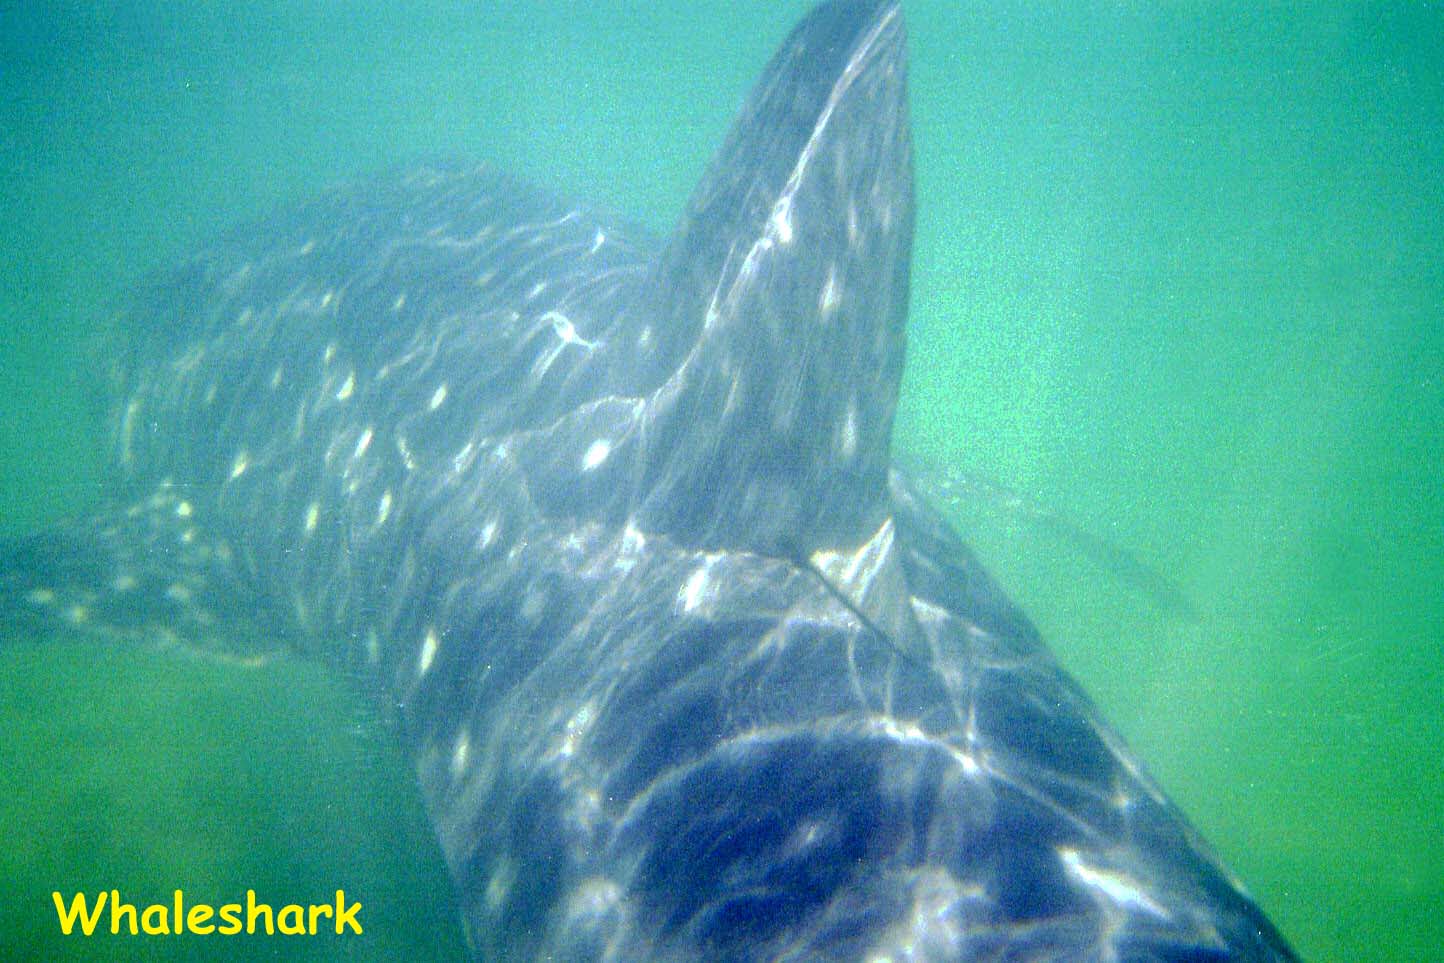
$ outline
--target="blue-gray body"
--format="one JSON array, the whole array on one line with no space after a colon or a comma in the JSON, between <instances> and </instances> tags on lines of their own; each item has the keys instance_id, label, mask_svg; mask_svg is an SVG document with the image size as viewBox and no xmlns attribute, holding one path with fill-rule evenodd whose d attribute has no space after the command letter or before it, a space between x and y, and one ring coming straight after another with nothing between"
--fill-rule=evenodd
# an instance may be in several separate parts
<instances>
[{"instance_id":1,"label":"blue-gray body","mask_svg":"<svg viewBox=\"0 0 1444 963\"><path fill-rule=\"evenodd\" d=\"M205 639L238 620L352 672L393 712L419 774L478 957L489 959L761 959L1274 960L1294 957L951 531L889 464L891 425L903 357L912 202L902 18L896 3L851 0L814 10L771 64L671 240L659 246L483 169L416 169L337 194L221 243L143 293L115 359L118 497L106 516L12 545L0 579L10 613Z\"/></svg>"}]
</instances>

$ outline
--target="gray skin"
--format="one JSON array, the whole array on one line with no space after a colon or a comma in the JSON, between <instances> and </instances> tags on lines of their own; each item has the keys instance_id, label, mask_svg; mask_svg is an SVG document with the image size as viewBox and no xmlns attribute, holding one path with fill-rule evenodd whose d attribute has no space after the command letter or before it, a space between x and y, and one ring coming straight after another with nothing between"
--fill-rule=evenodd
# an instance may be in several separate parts
<instances>
[{"instance_id":1,"label":"gray skin","mask_svg":"<svg viewBox=\"0 0 1444 963\"><path fill-rule=\"evenodd\" d=\"M913 211L903 18L896 2L838 0L812 11L769 65L670 240L658 246L484 169L419 169L384 178L234 234L140 294L115 357L117 506L99 518L9 545L0 578L7 618L64 619L106 631L164 631L186 639L278 635L362 680L397 719L450 867L478 959L649 960L737 959L1284 960L1296 958L945 523L890 466L889 441L903 358Z\"/></svg>"}]
</instances>

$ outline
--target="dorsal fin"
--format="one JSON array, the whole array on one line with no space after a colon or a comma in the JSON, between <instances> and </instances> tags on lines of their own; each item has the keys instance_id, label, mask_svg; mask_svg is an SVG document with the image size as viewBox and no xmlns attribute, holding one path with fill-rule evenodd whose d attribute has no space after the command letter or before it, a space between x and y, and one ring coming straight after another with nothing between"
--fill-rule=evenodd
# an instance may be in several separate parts
<instances>
[{"instance_id":1,"label":"dorsal fin","mask_svg":"<svg viewBox=\"0 0 1444 963\"><path fill-rule=\"evenodd\" d=\"M858 546L873 536L886 516L889 441L902 368L913 216L904 26L897 0L843 0L821 6L797 27L764 72L653 270L644 312L656 325L645 332L655 391L645 430L644 478L637 513L643 526L704 547L734 547L804 558L819 548Z\"/></svg>"}]
</instances>

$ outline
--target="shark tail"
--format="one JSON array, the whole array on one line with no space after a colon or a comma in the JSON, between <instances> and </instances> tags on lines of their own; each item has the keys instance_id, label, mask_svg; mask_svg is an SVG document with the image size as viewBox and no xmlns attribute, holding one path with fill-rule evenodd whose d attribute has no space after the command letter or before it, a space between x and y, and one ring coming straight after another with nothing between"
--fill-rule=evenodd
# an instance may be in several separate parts
<instances>
[{"instance_id":1,"label":"shark tail","mask_svg":"<svg viewBox=\"0 0 1444 963\"><path fill-rule=\"evenodd\" d=\"M239 664L260 664L273 653L259 641L268 633L238 629L237 618L251 620L242 601L250 594L230 547L197 525L194 508L184 498L163 493L131 506L107 508L88 518L64 522L35 533L0 539L0 630L7 641L79 634L111 640L142 641Z\"/></svg>"}]
</instances>

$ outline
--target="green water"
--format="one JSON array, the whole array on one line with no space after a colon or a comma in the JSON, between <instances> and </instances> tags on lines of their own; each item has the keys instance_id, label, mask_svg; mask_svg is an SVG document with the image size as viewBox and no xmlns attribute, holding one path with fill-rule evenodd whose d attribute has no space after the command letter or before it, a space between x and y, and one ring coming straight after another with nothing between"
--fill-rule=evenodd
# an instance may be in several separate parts
<instances>
[{"instance_id":1,"label":"green water","mask_svg":"<svg viewBox=\"0 0 1444 963\"><path fill-rule=\"evenodd\" d=\"M898 444L996 480L1149 560L1184 589L1202 613L1195 623L1172 618L1054 537L993 505L960 509L958 522L1155 773L1308 960L1431 960L1444 942L1444 765L1444 502L1436 476L1444 441L1444 11L1421 4L1330 3L1294 10L1246 4L937 3L909 5L918 201L910 357ZM0 3L0 529L21 532L94 503L104 474L95 382L84 363L121 292L217 231L343 179L420 156L480 156L665 231L762 64L806 3L328 3ZM415 791L383 728L341 681L293 664L252 671L54 639L0 651L0 958L455 957L462 951L443 868ZM121 887L137 901L165 900L175 886L217 902L256 890L310 903L343 885L366 903L367 936L350 942L82 941L58 937L50 891Z\"/></svg>"}]
</instances>

